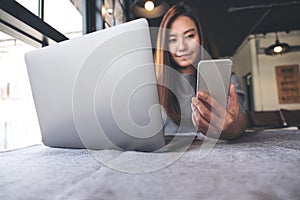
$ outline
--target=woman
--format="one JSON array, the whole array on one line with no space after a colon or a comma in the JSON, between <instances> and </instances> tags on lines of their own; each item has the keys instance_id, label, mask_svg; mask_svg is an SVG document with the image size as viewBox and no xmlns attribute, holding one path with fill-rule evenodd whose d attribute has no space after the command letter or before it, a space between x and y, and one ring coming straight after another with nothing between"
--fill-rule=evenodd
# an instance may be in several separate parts
<instances>
[{"instance_id":1,"label":"woman","mask_svg":"<svg viewBox=\"0 0 300 200\"><path fill-rule=\"evenodd\" d=\"M199 91L195 91L196 81L196 67L198 62L205 59L218 58L218 54L215 50L214 43L209 39L202 22L200 24L189 7L183 4L177 4L170 8L164 16L160 25L157 41L157 48L155 54L156 71L158 83L158 89L160 102L164 109L164 117L165 123L164 128L166 133L188 132L195 131L200 132L211 137L220 137L222 139L233 139L243 133L246 128L247 124L246 116L243 107L244 94L241 90L236 75L232 74L228 104L227 109L223 107L206 93ZM212 104L216 112L212 112L209 108ZM221 114L225 109L225 116Z\"/></svg>"}]
</instances>

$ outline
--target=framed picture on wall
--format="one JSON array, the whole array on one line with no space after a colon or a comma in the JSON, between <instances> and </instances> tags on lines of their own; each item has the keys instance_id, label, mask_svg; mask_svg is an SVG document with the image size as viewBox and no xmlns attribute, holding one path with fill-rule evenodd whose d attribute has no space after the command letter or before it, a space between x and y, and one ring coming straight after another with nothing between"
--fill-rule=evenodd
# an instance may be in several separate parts
<instances>
[{"instance_id":1,"label":"framed picture on wall","mask_svg":"<svg viewBox=\"0 0 300 200\"><path fill-rule=\"evenodd\" d=\"M300 65L297 64L293 65L275 66L276 74L277 87L279 104L289 104L300 103L300 77L299 66Z\"/></svg>"}]
</instances>

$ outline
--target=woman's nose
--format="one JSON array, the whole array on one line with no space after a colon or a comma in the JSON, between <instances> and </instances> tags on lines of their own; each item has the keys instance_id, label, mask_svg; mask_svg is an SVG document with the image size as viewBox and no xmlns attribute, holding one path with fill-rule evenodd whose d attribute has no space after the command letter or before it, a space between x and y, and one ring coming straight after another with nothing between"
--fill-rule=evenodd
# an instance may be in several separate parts
<instances>
[{"instance_id":1,"label":"woman's nose","mask_svg":"<svg viewBox=\"0 0 300 200\"><path fill-rule=\"evenodd\" d=\"M185 51L187 47L186 44L185 40L183 38L179 40L178 43L178 51L181 51L179 52L184 51Z\"/></svg>"}]
</instances>

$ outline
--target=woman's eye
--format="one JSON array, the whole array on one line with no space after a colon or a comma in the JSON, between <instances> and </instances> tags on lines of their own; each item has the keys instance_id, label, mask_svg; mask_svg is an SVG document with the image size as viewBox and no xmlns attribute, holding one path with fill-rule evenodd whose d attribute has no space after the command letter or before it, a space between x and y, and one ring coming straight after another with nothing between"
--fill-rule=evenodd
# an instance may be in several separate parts
<instances>
[{"instance_id":1,"label":"woman's eye","mask_svg":"<svg viewBox=\"0 0 300 200\"><path fill-rule=\"evenodd\" d=\"M175 43L176 41L176 39L174 38L170 38L168 42L171 43Z\"/></svg>"},{"instance_id":2,"label":"woman's eye","mask_svg":"<svg viewBox=\"0 0 300 200\"><path fill-rule=\"evenodd\" d=\"M191 35L187 35L186 38L194 38L195 35L193 34L189 34Z\"/></svg>"}]
</instances>

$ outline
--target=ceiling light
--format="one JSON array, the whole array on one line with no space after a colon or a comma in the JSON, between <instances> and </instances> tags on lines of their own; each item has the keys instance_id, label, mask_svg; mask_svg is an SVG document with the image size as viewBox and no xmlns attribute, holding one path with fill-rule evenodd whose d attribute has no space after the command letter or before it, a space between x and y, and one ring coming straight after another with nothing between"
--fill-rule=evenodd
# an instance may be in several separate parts
<instances>
[{"instance_id":1,"label":"ceiling light","mask_svg":"<svg viewBox=\"0 0 300 200\"><path fill-rule=\"evenodd\" d=\"M276 55L285 53L289 51L290 50L290 46L286 43L283 43L279 42L278 36L276 32L275 35L276 33L276 37L275 44L271 45L267 48L265 50L265 54L268 55Z\"/></svg>"},{"instance_id":2,"label":"ceiling light","mask_svg":"<svg viewBox=\"0 0 300 200\"><path fill-rule=\"evenodd\" d=\"M161 0L135 0L131 6L131 10L132 14L136 17L141 17L150 19L152 18L156 18L161 16L166 12L169 7L169 4L165 2L167 1Z\"/></svg>"},{"instance_id":3,"label":"ceiling light","mask_svg":"<svg viewBox=\"0 0 300 200\"><path fill-rule=\"evenodd\" d=\"M275 53L281 53L283 50L282 46L278 45L280 46L275 46L273 49Z\"/></svg>"},{"instance_id":4,"label":"ceiling light","mask_svg":"<svg viewBox=\"0 0 300 200\"><path fill-rule=\"evenodd\" d=\"M152 11L154 8L154 3L151 1L146 1L144 5L144 8L148 11Z\"/></svg>"}]
</instances>

